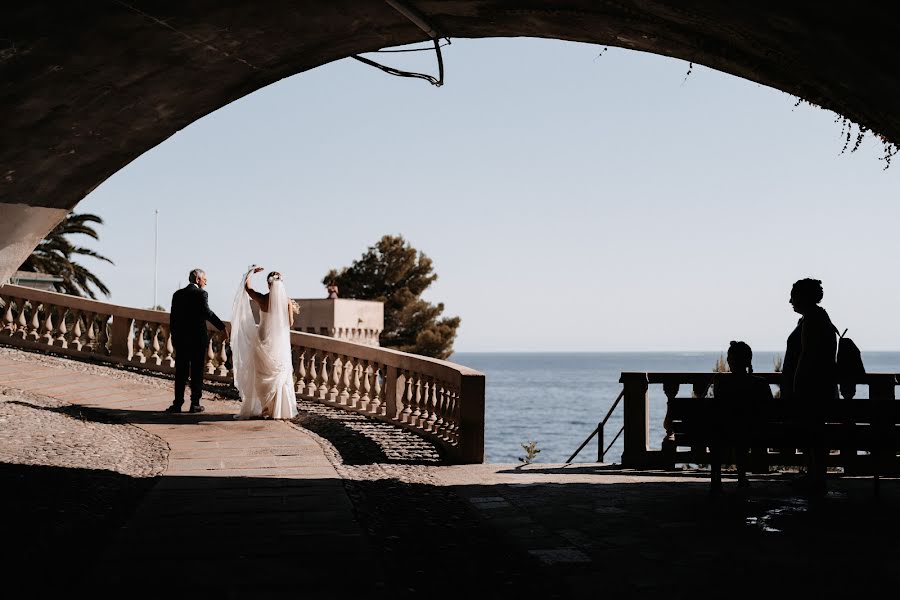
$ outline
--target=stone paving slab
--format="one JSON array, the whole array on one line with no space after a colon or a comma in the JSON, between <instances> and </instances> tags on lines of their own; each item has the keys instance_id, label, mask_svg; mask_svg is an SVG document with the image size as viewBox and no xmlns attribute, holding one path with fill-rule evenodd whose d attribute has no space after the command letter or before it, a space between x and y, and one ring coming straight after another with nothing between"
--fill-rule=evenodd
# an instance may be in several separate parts
<instances>
[{"instance_id":1,"label":"stone paving slab","mask_svg":"<svg viewBox=\"0 0 900 600\"><path fill-rule=\"evenodd\" d=\"M823 496L806 496L791 484L794 474L752 475L750 491L737 492L732 476L726 476L724 495L710 497L707 471L635 472L601 464L535 465L473 465L430 468L436 480L467 500L488 521L515 539L516 544L540 561L548 575L560 578L574 597L583 597L602 586L604 596L633 598L659 594L676 598L757 598L778 591L799 597L846 598L900 586L900 545L894 541L900 537L900 479L883 477L880 496L875 495L870 477L829 477L829 492Z\"/></svg>"}]
</instances>

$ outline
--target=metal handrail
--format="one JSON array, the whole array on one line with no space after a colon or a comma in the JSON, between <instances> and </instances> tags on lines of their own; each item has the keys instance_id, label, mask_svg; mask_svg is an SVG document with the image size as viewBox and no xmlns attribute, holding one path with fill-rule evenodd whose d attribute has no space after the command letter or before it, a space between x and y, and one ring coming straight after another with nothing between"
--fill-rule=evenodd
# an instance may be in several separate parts
<instances>
[{"instance_id":1,"label":"metal handrail","mask_svg":"<svg viewBox=\"0 0 900 600\"><path fill-rule=\"evenodd\" d=\"M564 463L569 465L572 461L591 440L596 434L598 437L598 462L603 462L606 453L621 434L625 426L618 432L610 446L604 449L604 438L603 431L607 422L623 397L625 392L623 388L612 405L605 417L597 426L578 448Z\"/></svg>"}]
</instances>

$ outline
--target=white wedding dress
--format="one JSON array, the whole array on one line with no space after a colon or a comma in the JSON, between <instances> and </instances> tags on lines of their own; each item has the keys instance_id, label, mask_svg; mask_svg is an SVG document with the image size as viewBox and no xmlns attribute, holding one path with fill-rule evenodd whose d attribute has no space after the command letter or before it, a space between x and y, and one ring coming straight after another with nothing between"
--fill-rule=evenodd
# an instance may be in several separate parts
<instances>
[{"instance_id":1,"label":"white wedding dress","mask_svg":"<svg viewBox=\"0 0 900 600\"><path fill-rule=\"evenodd\" d=\"M250 297L244 289L246 274L234 299L233 309L231 341L234 381L242 400L241 411L235 418L244 419L261 416L276 419L291 419L298 414L294 389L288 310L289 302L283 281L277 279L272 282L269 295L269 312L260 311L260 325L256 326L250 305Z\"/></svg>"}]
</instances>

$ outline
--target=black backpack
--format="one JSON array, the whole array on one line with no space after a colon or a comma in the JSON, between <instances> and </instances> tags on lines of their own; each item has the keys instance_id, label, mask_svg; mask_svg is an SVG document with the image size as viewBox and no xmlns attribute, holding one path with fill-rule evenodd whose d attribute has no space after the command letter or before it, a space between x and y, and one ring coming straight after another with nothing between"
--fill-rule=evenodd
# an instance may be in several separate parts
<instances>
[{"instance_id":1,"label":"black backpack","mask_svg":"<svg viewBox=\"0 0 900 600\"><path fill-rule=\"evenodd\" d=\"M859 378L866 373L859 349L852 339L845 337L847 330L845 328L844 332L839 334L836 365L836 372L838 382L856 383ZM838 332L837 327L834 331Z\"/></svg>"}]
</instances>

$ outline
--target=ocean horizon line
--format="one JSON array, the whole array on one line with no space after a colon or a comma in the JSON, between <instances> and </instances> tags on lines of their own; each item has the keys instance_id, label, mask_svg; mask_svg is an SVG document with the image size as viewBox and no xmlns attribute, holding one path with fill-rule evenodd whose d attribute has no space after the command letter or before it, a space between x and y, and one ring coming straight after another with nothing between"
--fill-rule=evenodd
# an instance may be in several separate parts
<instances>
[{"instance_id":1,"label":"ocean horizon line","mask_svg":"<svg viewBox=\"0 0 900 600\"><path fill-rule=\"evenodd\" d=\"M725 353L727 349L713 349L711 350L539 350L455 350L452 354L569 354L648 354L652 353L659 354L696 354ZM861 349L862 354L879 353L900 353L900 349L885 349L869 350ZM784 349L754 349L753 353L784 353Z\"/></svg>"}]
</instances>

